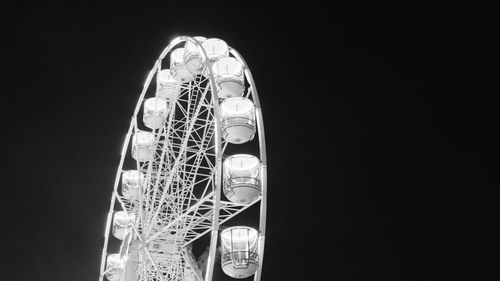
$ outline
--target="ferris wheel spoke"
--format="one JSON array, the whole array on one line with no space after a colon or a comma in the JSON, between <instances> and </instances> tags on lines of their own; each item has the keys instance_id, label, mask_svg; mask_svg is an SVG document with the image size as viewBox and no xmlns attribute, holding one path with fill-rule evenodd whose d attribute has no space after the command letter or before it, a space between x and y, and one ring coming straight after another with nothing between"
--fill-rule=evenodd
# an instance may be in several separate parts
<instances>
[{"instance_id":1,"label":"ferris wheel spoke","mask_svg":"<svg viewBox=\"0 0 500 281\"><path fill-rule=\"evenodd\" d=\"M178 222L184 219L190 215L192 213L196 213L200 207L204 204L211 204L214 194L214 192L211 192L201 200L197 202L197 203L190 207L182 214L178 216L157 232L151 236L146 239L146 243L150 242L163 233L168 230Z\"/></svg>"},{"instance_id":2,"label":"ferris wheel spoke","mask_svg":"<svg viewBox=\"0 0 500 281\"><path fill-rule=\"evenodd\" d=\"M158 145L161 147L162 154L160 158L160 163L158 168L158 172L155 178L155 184L153 185L149 184L146 186L151 187L152 185L153 193L149 201L154 202L159 191L159 186L158 186L160 182L159 178L169 171L170 161L170 156L175 154L171 146L169 145L170 141L168 137L165 137L165 140ZM175 107L170 113L169 122L166 127L167 127L166 134L171 131L176 132L173 129L175 125L172 120L175 115ZM156 208L154 203L150 204L148 208L149 212L153 212ZM150 224L153 221L148 220ZM161 206L160 202L157 206ZM164 156L166 152L167 156ZM162 190L165 191L165 189Z\"/></svg>"},{"instance_id":3,"label":"ferris wheel spoke","mask_svg":"<svg viewBox=\"0 0 500 281\"><path fill-rule=\"evenodd\" d=\"M150 262L153 266L153 267L158 274L159 271L155 261L151 255L150 251L146 248L144 248L144 252L145 252ZM164 281L163 276L162 276L159 274L156 275L160 278L160 280ZM146 266L144 266L144 273L146 276Z\"/></svg>"},{"instance_id":4,"label":"ferris wheel spoke","mask_svg":"<svg viewBox=\"0 0 500 281\"><path fill-rule=\"evenodd\" d=\"M258 202L260 202L260 198L249 204L241 204L235 203L228 201L220 201L219 224L222 224L229 220ZM186 233L184 241L184 246L192 243L212 230L211 229L210 225L206 225L193 223L189 228L190 230ZM211 214L207 213L202 217L198 218L197 222L203 222L211 219ZM197 229L199 231L193 231Z\"/></svg>"},{"instance_id":5,"label":"ferris wheel spoke","mask_svg":"<svg viewBox=\"0 0 500 281\"><path fill-rule=\"evenodd\" d=\"M188 129L186 133L187 135L183 140L182 145L180 148L177 158L173 164L171 169L170 174L167 178L165 186L169 189L173 177L179 167L181 163L181 158L187 145L188 139L189 139L189 135L193 128L194 124L193 120L190 120ZM150 219L149 225L145 234L146 238L150 232L152 227L156 222L160 208L157 208L153 215ZM196 116L200 112L201 103L197 105L195 114L193 115ZM161 205L164 200L167 193L168 192L164 192L160 200ZM207 87L202 94L202 100L207 93L209 88Z\"/></svg>"},{"instance_id":6,"label":"ferris wheel spoke","mask_svg":"<svg viewBox=\"0 0 500 281\"><path fill-rule=\"evenodd\" d=\"M148 165L146 175L146 179L152 179L153 170L158 170L160 172L163 165L163 161L166 150L161 149L159 154L156 146L153 156L150 159ZM145 218L146 212L143 211L149 209L149 202L150 202L149 198L142 198L149 192L147 192L150 187L149 183L146 187L146 191L143 190L145 186L141 185L140 187L139 194L139 208L138 216L140 220L143 225L148 220ZM155 138L155 143L159 143L159 141L165 129L163 126L157 130L153 130L153 134ZM157 167L155 167L155 163L159 163ZM145 206L142 206L144 202Z\"/></svg>"},{"instance_id":7,"label":"ferris wheel spoke","mask_svg":"<svg viewBox=\"0 0 500 281\"><path fill-rule=\"evenodd\" d=\"M184 164L184 177L176 177L177 180L181 181L182 185L186 188L180 189L176 189L180 191L184 190L187 191L192 190L188 187L191 187L195 185L194 178L195 180L197 176L206 177L204 178L209 177L212 175L210 174L204 174L199 172L199 168L206 169L200 165L199 164L201 158L203 158L198 156L200 155L192 155L191 158L195 158L196 157L195 163L191 165L192 164ZM170 194L170 197L174 196L176 194ZM188 170L185 168L187 167L191 168Z\"/></svg>"},{"instance_id":8,"label":"ferris wheel spoke","mask_svg":"<svg viewBox=\"0 0 500 281\"><path fill-rule=\"evenodd\" d=\"M201 167L199 164L201 161L198 159L196 159L194 164L186 164L189 160L195 156L199 158L200 154L204 154L202 149L198 146L198 149L194 150L195 149L192 150L187 148L185 152L196 152L196 154L195 155L191 155L191 157L184 159L184 163L183 168L184 166L184 171L188 168L190 169L187 177L184 179L181 177L179 177L179 180L183 181L183 185L184 187L194 185L194 183L191 184L196 177L196 173L193 173L193 170L198 169ZM205 134L204 133L204 137L200 139L202 139L202 143L207 134ZM213 135L213 131L205 130L205 133L210 131ZM184 188L184 190L191 190L188 188ZM211 140L211 135L207 138ZM189 182L186 182L183 180L187 180Z\"/></svg>"},{"instance_id":9,"label":"ferris wheel spoke","mask_svg":"<svg viewBox=\"0 0 500 281\"><path fill-rule=\"evenodd\" d=\"M167 146L165 145L168 140L166 137L165 141L161 147L162 154L160 157L160 163L158 167L158 173L156 179L158 182L158 176L160 175L163 168L164 162L163 162L166 157L165 158L165 153L167 153ZM167 118L168 122L166 126L166 128L162 128L165 135L168 135L172 128L172 124L171 119L172 121L174 114L175 116L175 106L169 113L169 118ZM153 193L152 198L154 198L157 190L157 188L153 188ZM151 187L151 184L146 184L146 188L148 192ZM167 160L167 166L169 163L169 159L167 156L166 162ZM150 173L147 175L151 177L151 171L147 171ZM158 145L160 145L161 141L158 141ZM148 209L151 207L148 203ZM156 184L155 187L157 187ZM152 200L147 200L150 201Z\"/></svg>"}]
</instances>

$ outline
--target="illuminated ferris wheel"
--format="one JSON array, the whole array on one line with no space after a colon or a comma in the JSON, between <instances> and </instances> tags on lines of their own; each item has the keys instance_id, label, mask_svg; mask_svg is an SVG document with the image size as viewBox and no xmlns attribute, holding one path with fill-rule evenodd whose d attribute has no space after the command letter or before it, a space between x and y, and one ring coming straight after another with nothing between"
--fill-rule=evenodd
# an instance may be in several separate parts
<instances>
[{"instance_id":1,"label":"illuminated ferris wheel","mask_svg":"<svg viewBox=\"0 0 500 281\"><path fill-rule=\"evenodd\" d=\"M119 281L156 280L210 281L219 258L223 272L234 278L245 278L254 275L254 281L260 281L264 249L266 214L266 160L264 130L261 110L256 88L250 70L238 52L220 39L182 36L175 39L164 49L148 75L130 123L122 151L108 213L101 262L99 280ZM254 205L260 210L251 226L220 226ZM258 149L251 154L231 153L231 151L247 147L253 142ZM207 249L197 257L194 253L196 249Z\"/></svg>"}]
</instances>

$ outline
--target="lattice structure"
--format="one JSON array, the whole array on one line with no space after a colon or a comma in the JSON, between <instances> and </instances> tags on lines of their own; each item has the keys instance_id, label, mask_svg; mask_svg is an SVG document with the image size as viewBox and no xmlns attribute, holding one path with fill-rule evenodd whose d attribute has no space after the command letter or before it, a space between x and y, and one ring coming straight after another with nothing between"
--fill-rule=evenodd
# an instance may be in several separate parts
<instances>
[{"instance_id":1,"label":"lattice structure","mask_svg":"<svg viewBox=\"0 0 500 281\"><path fill-rule=\"evenodd\" d=\"M228 201L221 195L222 181L222 158L228 147L232 145L221 136L220 98L217 94L220 89L212 69L214 61L210 59L199 38L179 37L168 46L160 56L147 79L131 122L124 146L112 195L105 236L99 280L169 280L211 280L217 248L217 237L220 225L255 204L260 204L259 239L259 255L263 256L263 247L265 228L265 152L262 120L259 103L253 80L246 64L235 50L228 49L235 59L240 61L249 85L244 93L244 97L256 104L257 125L262 165L262 193L257 200L243 204ZM178 96L164 99L168 106L168 115L159 115L160 126L149 125L154 139L150 149L141 152L149 153L147 158L132 160L128 152L131 137L140 132L148 129L141 122L141 106L152 80L162 69L162 61L172 50L176 50L176 67L179 67L179 46L191 43L191 52L198 52L201 64L191 75L191 79L187 79L189 72L183 71L182 81L178 82ZM119 251L122 265L113 267L106 266L106 257L109 252L108 244L113 212L117 210L124 210L133 222L129 225ZM132 197L120 191L120 178L123 172L132 168L141 173L141 181L138 187L137 196ZM210 235L208 258L205 264L206 270L201 269L191 250L193 242L205 235ZM155 117L155 111L149 109L147 118ZM255 276L256 281L260 279L260 270ZM134 162L135 167L123 167ZM189 53L187 57L192 58L194 53Z\"/></svg>"}]
</instances>

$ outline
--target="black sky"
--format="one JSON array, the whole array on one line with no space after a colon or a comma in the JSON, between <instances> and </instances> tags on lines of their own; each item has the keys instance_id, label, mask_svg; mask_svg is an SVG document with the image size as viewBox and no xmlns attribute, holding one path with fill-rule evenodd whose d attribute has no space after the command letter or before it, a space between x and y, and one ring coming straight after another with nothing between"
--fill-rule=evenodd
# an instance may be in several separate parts
<instances>
[{"instance_id":1,"label":"black sky","mask_svg":"<svg viewBox=\"0 0 500 281\"><path fill-rule=\"evenodd\" d=\"M257 5L250 1L198 4L194 2L151 4L51 3L2 4L0 12L5 33L2 37L2 152L5 156L2 177L2 280L97 280L105 219L123 139L145 77L163 48L178 35L220 37L244 56L252 71L262 103L267 141L269 184L268 228L263 280L500 280L500 232L496 169L498 94L498 15L493 7L450 2L407 4L363 2L328 7L309 1L292 5Z\"/></svg>"}]
</instances>

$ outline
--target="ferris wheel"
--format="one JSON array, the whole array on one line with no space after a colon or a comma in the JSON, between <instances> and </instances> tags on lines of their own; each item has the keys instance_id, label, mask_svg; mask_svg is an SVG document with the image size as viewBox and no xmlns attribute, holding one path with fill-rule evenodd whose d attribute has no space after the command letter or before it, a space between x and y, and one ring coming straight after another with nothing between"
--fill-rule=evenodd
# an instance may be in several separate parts
<instances>
[{"instance_id":1,"label":"ferris wheel","mask_svg":"<svg viewBox=\"0 0 500 281\"><path fill-rule=\"evenodd\" d=\"M266 157L263 121L257 90L250 71L242 56L222 40L215 38L181 36L173 40L162 52L148 75L132 117L122 150L107 217L99 280L120 281L210 281L219 258L224 273L234 278L246 278L254 275L254 281L260 281L263 260L266 222ZM227 227L222 225L254 205L259 214L250 225L234 225ZM252 142L257 149L253 154L238 153ZM200 249L207 249L197 257L194 253Z\"/></svg>"}]
</instances>

